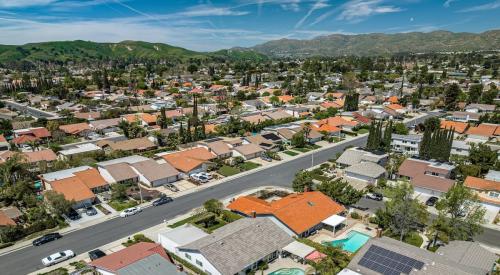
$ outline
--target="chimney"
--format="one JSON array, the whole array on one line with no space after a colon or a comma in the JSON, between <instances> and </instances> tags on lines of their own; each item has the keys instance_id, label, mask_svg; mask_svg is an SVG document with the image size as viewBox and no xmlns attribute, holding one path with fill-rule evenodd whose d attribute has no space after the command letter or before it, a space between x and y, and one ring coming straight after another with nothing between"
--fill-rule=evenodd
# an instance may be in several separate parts
<instances>
[{"instance_id":1,"label":"chimney","mask_svg":"<svg viewBox=\"0 0 500 275\"><path fill-rule=\"evenodd\" d=\"M251 213L251 217L254 218L256 218L256 211L252 211Z\"/></svg>"},{"instance_id":2,"label":"chimney","mask_svg":"<svg viewBox=\"0 0 500 275\"><path fill-rule=\"evenodd\" d=\"M377 238L381 238L382 236L382 229L381 228L377 228L376 231L376 236Z\"/></svg>"}]
</instances>

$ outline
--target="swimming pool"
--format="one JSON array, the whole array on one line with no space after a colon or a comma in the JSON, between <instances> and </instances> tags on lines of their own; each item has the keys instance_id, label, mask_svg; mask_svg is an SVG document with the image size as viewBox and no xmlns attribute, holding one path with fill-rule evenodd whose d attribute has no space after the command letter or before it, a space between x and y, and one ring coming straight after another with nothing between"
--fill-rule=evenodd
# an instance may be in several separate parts
<instances>
[{"instance_id":1,"label":"swimming pool","mask_svg":"<svg viewBox=\"0 0 500 275\"><path fill-rule=\"evenodd\" d=\"M281 269L280 269L271 273L268 274L270 275L305 275L305 273L302 269L296 268L283 268Z\"/></svg>"},{"instance_id":2,"label":"swimming pool","mask_svg":"<svg viewBox=\"0 0 500 275\"><path fill-rule=\"evenodd\" d=\"M338 246L344 250L353 253L355 252L365 244L370 238L371 237L367 235L354 230L350 232L349 232L346 238L332 241L330 244L334 246Z\"/></svg>"}]
</instances>

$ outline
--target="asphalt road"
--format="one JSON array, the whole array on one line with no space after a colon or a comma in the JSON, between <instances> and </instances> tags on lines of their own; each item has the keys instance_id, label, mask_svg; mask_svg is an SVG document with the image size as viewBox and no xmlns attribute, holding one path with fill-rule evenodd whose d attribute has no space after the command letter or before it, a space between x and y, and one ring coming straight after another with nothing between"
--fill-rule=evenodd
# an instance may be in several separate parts
<instances>
[{"instance_id":1,"label":"asphalt road","mask_svg":"<svg viewBox=\"0 0 500 275\"><path fill-rule=\"evenodd\" d=\"M237 178L203 190L178 198L171 203L162 206L147 208L140 214L126 218L117 218L67 234L60 240L37 247L28 247L0 257L1 274L26 274L42 268L41 259L55 252L70 249L77 254L83 253L153 226L187 212L202 205L205 201L212 198L221 199L248 189L270 185L290 187L295 174L298 170L311 167L311 155L306 155L290 161L259 171L243 177ZM331 148L314 153L314 163L318 164L326 161L342 151L348 146L363 146L368 138L364 136L347 142ZM493 240L499 239L493 236ZM424 117L418 120L423 121ZM489 240L491 236L486 236Z\"/></svg>"},{"instance_id":2,"label":"asphalt road","mask_svg":"<svg viewBox=\"0 0 500 275\"><path fill-rule=\"evenodd\" d=\"M30 115L36 118L57 119L58 117L57 115L47 112L42 111L16 102L8 101L4 101L5 105L22 113L25 113Z\"/></svg>"}]
</instances>

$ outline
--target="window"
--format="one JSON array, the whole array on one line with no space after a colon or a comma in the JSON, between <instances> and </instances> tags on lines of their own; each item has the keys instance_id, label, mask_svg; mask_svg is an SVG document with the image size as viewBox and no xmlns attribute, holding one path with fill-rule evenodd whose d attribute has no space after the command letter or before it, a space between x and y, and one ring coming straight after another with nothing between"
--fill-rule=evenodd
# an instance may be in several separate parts
<instances>
[{"instance_id":1,"label":"window","mask_svg":"<svg viewBox=\"0 0 500 275\"><path fill-rule=\"evenodd\" d=\"M196 264L200 266L203 266L203 263L201 261L197 260L196 259Z\"/></svg>"},{"instance_id":2,"label":"window","mask_svg":"<svg viewBox=\"0 0 500 275\"><path fill-rule=\"evenodd\" d=\"M499 198L500 194L500 193L492 191L490 193L489 191L489 196L495 198Z\"/></svg>"},{"instance_id":3,"label":"window","mask_svg":"<svg viewBox=\"0 0 500 275\"><path fill-rule=\"evenodd\" d=\"M190 260L191 260L191 256L187 253L185 253L185 257Z\"/></svg>"}]
</instances>

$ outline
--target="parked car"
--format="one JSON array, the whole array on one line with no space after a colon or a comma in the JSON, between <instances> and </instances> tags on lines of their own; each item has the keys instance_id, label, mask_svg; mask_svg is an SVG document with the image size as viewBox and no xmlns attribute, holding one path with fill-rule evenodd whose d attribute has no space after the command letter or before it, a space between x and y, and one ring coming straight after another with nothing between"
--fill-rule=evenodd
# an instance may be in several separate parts
<instances>
[{"instance_id":1,"label":"parked car","mask_svg":"<svg viewBox=\"0 0 500 275\"><path fill-rule=\"evenodd\" d=\"M88 253L89 256L91 260L95 260L102 257L106 256L106 252L105 254L102 250L98 249L94 249L96 250L93 250L89 252Z\"/></svg>"},{"instance_id":2,"label":"parked car","mask_svg":"<svg viewBox=\"0 0 500 275\"><path fill-rule=\"evenodd\" d=\"M373 192L372 193L368 193L366 194L366 198L378 201L382 201L383 199L383 195L379 193Z\"/></svg>"},{"instance_id":3,"label":"parked car","mask_svg":"<svg viewBox=\"0 0 500 275\"><path fill-rule=\"evenodd\" d=\"M428 206L434 206L437 202L440 199L438 198L433 196L431 197L424 203Z\"/></svg>"},{"instance_id":4,"label":"parked car","mask_svg":"<svg viewBox=\"0 0 500 275\"><path fill-rule=\"evenodd\" d=\"M272 162L272 158L268 157L270 156L263 155L262 154L261 159L268 162Z\"/></svg>"},{"instance_id":5,"label":"parked car","mask_svg":"<svg viewBox=\"0 0 500 275\"><path fill-rule=\"evenodd\" d=\"M42 236L42 237L36 239L31 243L35 246L37 246L56 240L62 238L62 235L56 232L57 233L50 233Z\"/></svg>"},{"instance_id":6,"label":"parked car","mask_svg":"<svg viewBox=\"0 0 500 275\"><path fill-rule=\"evenodd\" d=\"M47 267L64 261L69 259L75 257L75 253L73 251L69 250L65 250L65 251L55 253L41 260L43 265Z\"/></svg>"},{"instance_id":7,"label":"parked car","mask_svg":"<svg viewBox=\"0 0 500 275\"><path fill-rule=\"evenodd\" d=\"M139 207L132 207L124 210L120 213L120 217L126 217L134 215L141 212L143 210Z\"/></svg>"},{"instance_id":8,"label":"parked car","mask_svg":"<svg viewBox=\"0 0 500 275\"><path fill-rule=\"evenodd\" d=\"M86 215L91 216L97 215L98 213L96 209L94 207L90 206L86 208L85 211Z\"/></svg>"},{"instance_id":9,"label":"parked car","mask_svg":"<svg viewBox=\"0 0 500 275\"><path fill-rule=\"evenodd\" d=\"M175 185L168 183L170 184L166 184L165 187L171 191L174 192L178 192L179 190Z\"/></svg>"},{"instance_id":10,"label":"parked car","mask_svg":"<svg viewBox=\"0 0 500 275\"><path fill-rule=\"evenodd\" d=\"M165 204L173 201L174 200L170 197L166 196L163 196L158 199L154 201L153 201L152 205L155 206L157 206Z\"/></svg>"},{"instance_id":11,"label":"parked car","mask_svg":"<svg viewBox=\"0 0 500 275\"><path fill-rule=\"evenodd\" d=\"M209 173L205 172L201 172L197 174L200 176L202 176L208 179L209 180L210 180L214 177Z\"/></svg>"},{"instance_id":12,"label":"parked car","mask_svg":"<svg viewBox=\"0 0 500 275\"><path fill-rule=\"evenodd\" d=\"M360 211L365 211L369 209L368 207L365 207L357 205L353 205L350 207L357 209L362 210Z\"/></svg>"},{"instance_id":13,"label":"parked car","mask_svg":"<svg viewBox=\"0 0 500 275\"><path fill-rule=\"evenodd\" d=\"M210 180L206 177L202 175L198 175L198 181L202 183L205 183L209 181Z\"/></svg>"},{"instance_id":14,"label":"parked car","mask_svg":"<svg viewBox=\"0 0 500 275\"><path fill-rule=\"evenodd\" d=\"M71 208L69 212L68 211L67 216L69 219L74 221L80 219L81 217L81 216L77 211L72 208Z\"/></svg>"}]
</instances>

